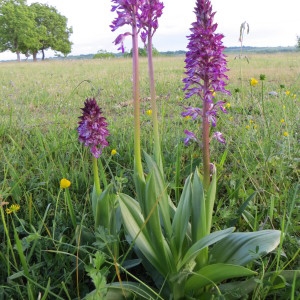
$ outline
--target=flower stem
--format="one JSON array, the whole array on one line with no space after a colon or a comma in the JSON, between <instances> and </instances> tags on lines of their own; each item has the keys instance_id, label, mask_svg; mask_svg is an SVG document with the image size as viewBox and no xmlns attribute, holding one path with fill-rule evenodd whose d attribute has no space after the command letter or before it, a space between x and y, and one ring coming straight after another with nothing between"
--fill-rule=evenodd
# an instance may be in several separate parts
<instances>
[{"instance_id":1,"label":"flower stem","mask_svg":"<svg viewBox=\"0 0 300 300\"><path fill-rule=\"evenodd\" d=\"M154 157L157 164L160 170L163 171L160 142L158 124L157 110L156 99L156 95L154 77L153 59L152 42L152 34L151 29L148 34L147 55L148 53L148 69L150 85L151 104L152 114L153 129L154 137Z\"/></svg>"},{"instance_id":2,"label":"flower stem","mask_svg":"<svg viewBox=\"0 0 300 300\"><path fill-rule=\"evenodd\" d=\"M133 68L133 88L134 122L134 169L135 173L140 179L144 178L142 165L141 158L140 132L140 97L139 82L139 78L138 45L138 38L137 27L136 22L132 27L132 46Z\"/></svg>"},{"instance_id":3,"label":"flower stem","mask_svg":"<svg viewBox=\"0 0 300 300\"><path fill-rule=\"evenodd\" d=\"M97 157L96 159L93 155L92 158L93 167L94 179L94 187L97 195L98 197L101 193L102 192L100 184L100 180L98 170L98 164Z\"/></svg>"},{"instance_id":4,"label":"flower stem","mask_svg":"<svg viewBox=\"0 0 300 300\"><path fill-rule=\"evenodd\" d=\"M207 117L207 113L209 109L209 102L205 99L205 95L204 98L203 105L202 126L202 133L203 161L203 183L204 189L207 193L210 183L210 139L209 135L210 131L210 125ZM206 85L207 87L207 83L203 83ZM205 88L204 91L206 90Z\"/></svg>"}]
</instances>

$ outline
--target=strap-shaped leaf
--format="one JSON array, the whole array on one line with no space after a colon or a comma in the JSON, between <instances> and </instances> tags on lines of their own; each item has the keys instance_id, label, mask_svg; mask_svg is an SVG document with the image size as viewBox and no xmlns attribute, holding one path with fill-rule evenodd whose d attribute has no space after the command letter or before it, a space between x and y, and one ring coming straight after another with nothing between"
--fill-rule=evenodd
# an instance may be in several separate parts
<instances>
[{"instance_id":1,"label":"strap-shaped leaf","mask_svg":"<svg viewBox=\"0 0 300 300\"><path fill-rule=\"evenodd\" d=\"M211 231L211 227L213 211L216 195L216 189L217 177L217 173L216 170L212 176L212 180L210 184L209 188L207 192L206 205L206 231L208 235Z\"/></svg>"},{"instance_id":2,"label":"strap-shaped leaf","mask_svg":"<svg viewBox=\"0 0 300 300\"><path fill-rule=\"evenodd\" d=\"M159 204L160 212L164 229L166 233L167 240L171 240L172 234L172 228L171 224L170 211L169 196L167 192L167 184L166 184L162 175L156 163L148 154L144 152L145 159L150 172L151 172L155 183L153 193L155 193L157 198L158 196L159 198Z\"/></svg>"},{"instance_id":3,"label":"strap-shaped leaf","mask_svg":"<svg viewBox=\"0 0 300 300\"><path fill-rule=\"evenodd\" d=\"M179 263L177 267L177 270L179 270L183 267L188 263L193 260L202 249L211 245L223 239L234 231L234 227L223 230L214 232L206 236L198 241L192 245L183 258Z\"/></svg>"},{"instance_id":4,"label":"strap-shaped leaf","mask_svg":"<svg viewBox=\"0 0 300 300\"><path fill-rule=\"evenodd\" d=\"M143 254L158 271L162 274L166 275L170 272L170 268L172 264L173 259L172 258L171 252L166 242L167 241L163 241L163 246L165 250L166 256L164 257L161 252L157 252L153 245L149 232L147 230L143 216L142 216L140 207L137 201L125 194L119 194L119 200L122 216L123 222L126 230L134 241L139 249ZM173 265L175 264L173 261Z\"/></svg>"},{"instance_id":5,"label":"strap-shaped leaf","mask_svg":"<svg viewBox=\"0 0 300 300\"><path fill-rule=\"evenodd\" d=\"M218 264L213 264L206 266L202 268L191 276L187 281L185 287L185 291L188 292L194 290L198 290L208 285L217 284L225 280L233 278L249 276L257 275L257 273L253 271L242 266L234 265L230 264L216 263Z\"/></svg>"},{"instance_id":6,"label":"strap-shaped leaf","mask_svg":"<svg viewBox=\"0 0 300 300\"><path fill-rule=\"evenodd\" d=\"M203 237L206 236L207 232L207 224L206 219L207 221L206 210L206 204L203 187L202 181L200 178L198 170L196 169L194 173L192 184L192 216L191 220L192 234L192 242L194 243Z\"/></svg>"},{"instance_id":7,"label":"strap-shaped leaf","mask_svg":"<svg viewBox=\"0 0 300 300\"><path fill-rule=\"evenodd\" d=\"M192 195L191 186L191 176L192 178L191 174L186 180L184 186L180 199L179 203L174 216L172 226L174 237L175 245L177 252L178 255L180 256L182 252L182 246L184 239L186 236L189 223L189 221L191 213L191 199Z\"/></svg>"},{"instance_id":8,"label":"strap-shaped leaf","mask_svg":"<svg viewBox=\"0 0 300 300\"><path fill-rule=\"evenodd\" d=\"M253 232L233 233L225 238L214 246L210 253L212 258L213 262L234 264L237 265L245 265L250 262L270 252L275 249L278 245L280 241L281 232L277 230L263 230L261 231Z\"/></svg>"}]
</instances>

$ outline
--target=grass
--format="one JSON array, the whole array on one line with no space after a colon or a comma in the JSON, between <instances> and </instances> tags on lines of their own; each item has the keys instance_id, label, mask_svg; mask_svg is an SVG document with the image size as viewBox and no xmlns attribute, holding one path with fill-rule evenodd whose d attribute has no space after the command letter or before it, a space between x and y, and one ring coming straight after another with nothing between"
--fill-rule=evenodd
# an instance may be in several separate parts
<instances>
[{"instance_id":1,"label":"grass","mask_svg":"<svg viewBox=\"0 0 300 300\"><path fill-rule=\"evenodd\" d=\"M108 179L116 181L116 190L134 194L132 179L133 136L132 127L133 120L131 75L131 61L127 59L52 61L33 63L1 63L0 150L0 201L19 204L21 208L17 213L8 215L1 208L0 241L0 298L36 299L39 293L49 299L80 299L94 288L85 269L97 247L91 245L82 247L83 242L73 227L68 208L67 197L71 198L78 224L84 225L87 230L84 238L89 239L93 224L89 199L93 182L89 152L78 143L76 129L81 106L87 97L96 97L107 118L111 134L109 138L110 145L103 155L102 160ZM255 265L262 278L253 295L253 299L299 299L300 291L299 279L292 278L292 282L277 290L275 285L263 277L264 271L280 271L300 268L299 248L300 238L300 219L299 215L300 125L300 53L278 54L248 54L249 61L234 59L234 55L228 56L231 97L225 97L230 104L227 115L222 115L217 128L225 134L227 142L225 147L212 141L212 161L216 162L218 169L218 201L215 208L214 223L219 230L234 225L240 231L274 228L286 232L280 250ZM163 155L167 175L171 192L175 193L176 150L182 142L184 129L194 129L193 121L181 119L182 105L187 105L183 95L184 57L158 57L154 60ZM143 149L151 153L152 130L150 117L145 113L150 107L147 76L147 61L141 58L141 79L142 139ZM199 149L194 145L183 149L180 162L181 174L180 182L201 163ZM73 183L68 191L59 191L59 180L65 177ZM108 266L110 273L108 280L114 278L115 266L111 262ZM250 87L249 81L252 76L259 81L258 86ZM267 77L263 82L258 79L262 73ZM114 156L110 155L112 148L119 152ZM278 96L268 95L269 91L276 91ZM128 247L122 242L123 251Z\"/></svg>"}]
</instances>

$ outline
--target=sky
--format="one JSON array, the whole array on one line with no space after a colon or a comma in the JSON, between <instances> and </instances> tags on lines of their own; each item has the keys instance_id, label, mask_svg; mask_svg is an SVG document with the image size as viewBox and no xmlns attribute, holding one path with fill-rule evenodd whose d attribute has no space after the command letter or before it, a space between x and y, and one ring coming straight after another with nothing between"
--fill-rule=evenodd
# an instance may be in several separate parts
<instances>
[{"instance_id":1,"label":"sky","mask_svg":"<svg viewBox=\"0 0 300 300\"><path fill-rule=\"evenodd\" d=\"M240 46L239 35L240 25L246 21L250 27L249 35L245 34L243 44L247 46L261 47L296 46L296 36L300 34L300 0L253 0L249 1L243 0L211 0L213 9L216 13L214 21L219 24L216 32L224 34L223 44L227 47ZM109 25L116 16L116 13L111 12L111 0L86 0L82 1L72 0L27 0L28 5L34 2L38 2L56 7L59 13L68 18L68 26L73 26L73 33L70 38L73 43L71 55L75 55L97 53L98 50L105 50L111 52L118 52L117 47L112 43L118 34L125 32L127 28L111 32ZM190 33L191 24L195 19L194 9L196 0L162 0L165 6L162 16L159 20L159 27L153 39L154 47L160 51L166 51L185 50L188 42L187 37ZM16 59L16 54L7 51L0 54L0 60ZM131 48L129 37L125 43L125 47L129 52ZM53 56L53 51L46 51L46 57Z\"/></svg>"}]
</instances>

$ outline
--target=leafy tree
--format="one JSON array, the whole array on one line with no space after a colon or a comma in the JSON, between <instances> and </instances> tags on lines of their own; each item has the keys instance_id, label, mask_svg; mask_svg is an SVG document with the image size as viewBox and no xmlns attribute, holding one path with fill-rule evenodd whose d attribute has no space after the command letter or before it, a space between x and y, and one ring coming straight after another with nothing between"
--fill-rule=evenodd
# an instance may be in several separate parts
<instances>
[{"instance_id":1,"label":"leafy tree","mask_svg":"<svg viewBox=\"0 0 300 300\"><path fill-rule=\"evenodd\" d=\"M35 27L34 15L33 13L26 4L26 1L22 0L7 0L0 2L0 51L3 52L8 50L12 52L17 54L18 61L20 61L20 53L27 53L30 45L34 44L38 47L40 46L37 34Z\"/></svg>"},{"instance_id":2,"label":"leafy tree","mask_svg":"<svg viewBox=\"0 0 300 300\"><path fill-rule=\"evenodd\" d=\"M55 51L61 52L65 56L71 52L71 47L72 43L68 40L72 32L72 27L67 27L67 18L58 13L56 8L44 4L34 3L28 7L26 0L0 0L0 51L2 52L8 50L17 54L18 61L20 58L20 52L26 55L33 54L33 59L36 60L37 52L42 50L43 60L45 56L44 51L50 48Z\"/></svg>"},{"instance_id":3,"label":"leafy tree","mask_svg":"<svg viewBox=\"0 0 300 300\"><path fill-rule=\"evenodd\" d=\"M113 58L116 56L112 53L108 52L105 50L99 50L93 57L93 59L102 59Z\"/></svg>"},{"instance_id":4,"label":"leafy tree","mask_svg":"<svg viewBox=\"0 0 300 300\"><path fill-rule=\"evenodd\" d=\"M53 7L43 4L37 3L33 3L30 7L35 14L36 30L38 33L39 39L39 43L31 46L30 50L32 53L35 61L37 53L40 49L43 55L42 58L43 60L45 56L44 51L50 48L53 50L60 52L65 56L71 52L71 46L72 44L69 39L71 34L73 33L72 27L67 28L67 18L63 16Z\"/></svg>"},{"instance_id":5,"label":"leafy tree","mask_svg":"<svg viewBox=\"0 0 300 300\"><path fill-rule=\"evenodd\" d=\"M296 47L300 49L300 36L297 36L297 43Z\"/></svg>"},{"instance_id":6,"label":"leafy tree","mask_svg":"<svg viewBox=\"0 0 300 300\"><path fill-rule=\"evenodd\" d=\"M147 57L147 49L146 47L142 48L139 47L138 49L139 55L139 57ZM154 47L153 46L152 51L153 56L157 56L159 55L159 51ZM132 48L129 54L130 57L132 57Z\"/></svg>"}]
</instances>

